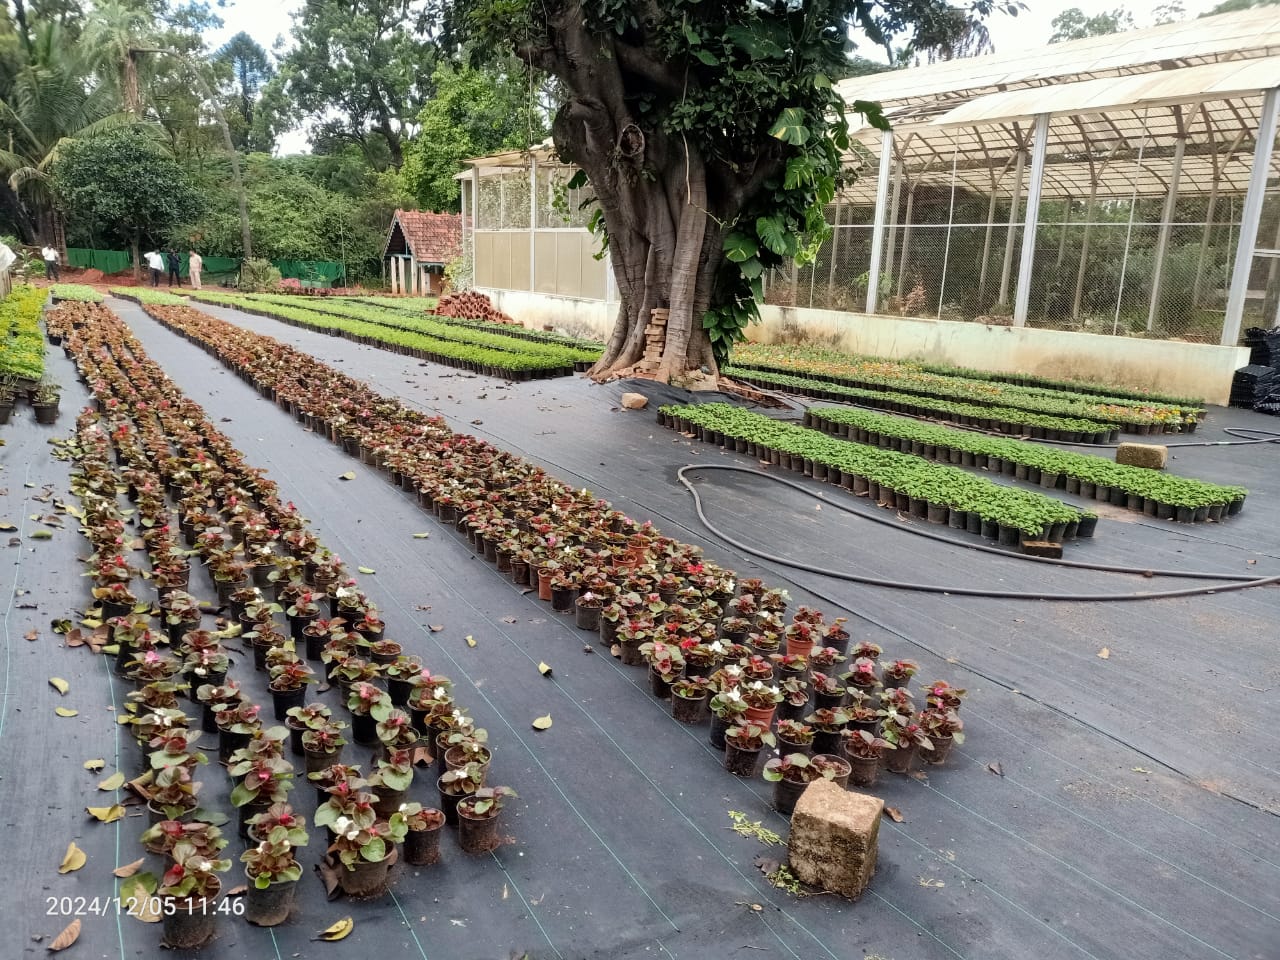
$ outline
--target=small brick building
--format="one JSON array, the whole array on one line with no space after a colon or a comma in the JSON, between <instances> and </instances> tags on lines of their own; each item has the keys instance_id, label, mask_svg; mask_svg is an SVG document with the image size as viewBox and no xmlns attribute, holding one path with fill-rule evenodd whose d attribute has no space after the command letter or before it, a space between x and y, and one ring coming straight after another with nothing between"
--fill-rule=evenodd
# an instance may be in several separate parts
<instances>
[{"instance_id":1,"label":"small brick building","mask_svg":"<svg viewBox=\"0 0 1280 960\"><path fill-rule=\"evenodd\" d=\"M461 217L456 214L397 209L393 216L384 250L385 275L391 292L421 295L437 295L442 292L445 265L461 254Z\"/></svg>"}]
</instances>

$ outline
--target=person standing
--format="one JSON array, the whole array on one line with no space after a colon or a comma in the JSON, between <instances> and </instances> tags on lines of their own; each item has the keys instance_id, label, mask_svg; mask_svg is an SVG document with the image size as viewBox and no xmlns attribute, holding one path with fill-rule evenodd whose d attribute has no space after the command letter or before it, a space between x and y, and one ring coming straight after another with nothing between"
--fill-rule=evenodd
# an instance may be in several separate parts
<instances>
[{"instance_id":1,"label":"person standing","mask_svg":"<svg viewBox=\"0 0 1280 960\"><path fill-rule=\"evenodd\" d=\"M51 245L47 244L42 250L42 257L44 262L47 278L55 282L60 281L60 258L58 250Z\"/></svg>"},{"instance_id":2,"label":"person standing","mask_svg":"<svg viewBox=\"0 0 1280 960\"><path fill-rule=\"evenodd\" d=\"M202 258L195 250L189 250L189 278L192 289L197 290L201 290L201 275L203 263Z\"/></svg>"},{"instance_id":3,"label":"person standing","mask_svg":"<svg viewBox=\"0 0 1280 960\"><path fill-rule=\"evenodd\" d=\"M168 285L171 289L174 285L175 281L181 286L180 275L180 260L175 250L170 249L165 253L168 269Z\"/></svg>"},{"instance_id":4,"label":"person standing","mask_svg":"<svg viewBox=\"0 0 1280 960\"><path fill-rule=\"evenodd\" d=\"M159 281L165 270L165 258L157 251L152 250L143 256L146 261L150 272L151 287L158 287Z\"/></svg>"}]
</instances>

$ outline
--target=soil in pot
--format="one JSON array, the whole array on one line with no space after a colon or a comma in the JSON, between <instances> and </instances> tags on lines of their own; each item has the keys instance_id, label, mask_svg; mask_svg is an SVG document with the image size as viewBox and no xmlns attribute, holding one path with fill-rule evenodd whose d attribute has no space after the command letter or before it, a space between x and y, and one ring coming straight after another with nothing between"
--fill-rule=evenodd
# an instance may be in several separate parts
<instances>
[{"instance_id":1,"label":"soil in pot","mask_svg":"<svg viewBox=\"0 0 1280 960\"><path fill-rule=\"evenodd\" d=\"M798 782L789 780L784 777L774 783L773 798L773 808L784 815L790 815L793 811L798 800L808 785L806 782Z\"/></svg>"},{"instance_id":2,"label":"soil in pot","mask_svg":"<svg viewBox=\"0 0 1280 960\"><path fill-rule=\"evenodd\" d=\"M216 892L213 897L201 898L165 898L161 908L163 915L163 944L170 949L197 949L212 940L217 931Z\"/></svg>"},{"instance_id":3,"label":"soil in pot","mask_svg":"<svg viewBox=\"0 0 1280 960\"><path fill-rule=\"evenodd\" d=\"M272 882L266 889L259 889L250 876L248 888L245 894L245 919L250 923L258 926L271 927L283 923L288 917L294 901L298 880L292 880Z\"/></svg>"},{"instance_id":4,"label":"soil in pot","mask_svg":"<svg viewBox=\"0 0 1280 960\"><path fill-rule=\"evenodd\" d=\"M436 864L440 858L440 839L445 822L443 812L437 811L439 815L439 823L422 830L412 830L407 833L404 845L405 859L408 864L419 866Z\"/></svg>"},{"instance_id":5,"label":"soil in pot","mask_svg":"<svg viewBox=\"0 0 1280 960\"><path fill-rule=\"evenodd\" d=\"M762 748L748 749L743 749L737 746L733 742L726 740L725 768L733 775L743 778L749 778L754 777Z\"/></svg>"},{"instance_id":6,"label":"soil in pot","mask_svg":"<svg viewBox=\"0 0 1280 960\"><path fill-rule=\"evenodd\" d=\"M459 830L459 844L462 850L469 854L482 854L497 848L500 841L498 832L499 816L477 817L469 816L465 811L459 810L457 814Z\"/></svg>"},{"instance_id":7,"label":"soil in pot","mask_svg":"<svg viewBox=\"0 0 1280 960\"><path fill-rule=\"evenodd\" d=\"M697 699L692 699L676 695L672 695L672 717L679 722L692 725L700 723L703 718L707 697L705 694Z\"/></svg>"},{"instance_id":8,"label":"soil in pot","mask_svg":"<svg viewBox=\"0 0 1280 960\"><path fill-rule=\"evenodd\" d=\"M872 787L876 783L881 762L879 758L865 758L846 754L846 760L850 767L849 783L855 786L866 788Z\"/></svg>"},{"instance_id":9,"label":"soil in pot","mask_svg":"<svg viewBox=\"0 0 1280 960\"><path fill-rule=\"evenodd\" d=\"M388 875L391 864L391 858L387 857L376 863L358 859L352 868L339 867L339 884L345 894L355 899L370 899L384 894L388 888Z\"/></svg>"}]
</instances>

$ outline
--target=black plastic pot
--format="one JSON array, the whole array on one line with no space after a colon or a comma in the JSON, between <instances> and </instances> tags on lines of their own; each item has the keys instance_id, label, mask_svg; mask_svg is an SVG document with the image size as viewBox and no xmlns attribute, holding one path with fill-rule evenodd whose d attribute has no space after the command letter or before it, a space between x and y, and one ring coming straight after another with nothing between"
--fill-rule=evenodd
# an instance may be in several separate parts
<instances>
[{"instance_id":1,"label":"black plastic pot","mask_svg":"<svg viewBox=\"0 0 1280 960\"><path fill-rule=\"evenodd\" d=\"M808 785L808 782L797 782L788 780L784 778L774 782L773 799L773 806L779 813L790 815L794 810L796 804Z\"/></svg>"},{"instance_id":2,"label":"black plastic pot","mask_svg":"<svg viewBox=\"0 0 1280 960\"><path fill-rule=\"evenodd\" d=\"M282 691L269 687L273 702L275 720L283 722L287 719L287 711L293 707L303 705L306 691L304 686L300 686L296 689Z\"/></svg>"},{"instance_id":3,"label":"black plastic pot","mask_svg":"<svg viewBox=\"0 0 1280 960\"><path fill-rule=\"evenodd\" d=\"M700 723L704 717L707 695L705 694L695 700L672 694L671 698L672 702L672 717L679 722L691 725Z\"/></svg>"},{"instance_id":4,"label":"black plastic pot","mask_svg":"<svg viewBox=\"0 0 1280 960\"><path fill-rule=\"evenodd\" d=\"M709 736L709 741L714 748L725 751L726 747L725 733L731 724L729 720L718 717L713 713L712 715Z\"/></svg>"},{"instance_id":5,"label":"black plastic pot","mask_svg":"<svg viewBox=\"0 0 1280 960\"><path fill-rule=\"evenodd\" d=\"M439 825L422 830L412 830L407 833L404 844L404 850L406 862L411 865L420 866L432 865L438 862L440 858L440 839L444 824L443 820Z\"/></svg>"},{"instance_id":6,"label":"black plastic pot","mask_svg":"<svg viewBox=\"0 0 1280 960\"><path fill-rule=\"evenodd\" d=\"M762 748L744 749L737 746L732 742L726 740L725 767L731 774L743 778L749 778L754 777Z\"/></svg>"},{"instance_id":7,"label":"black plastic pot","mask_svg":"<svg viewBox=\"0 0 1280 960\"><path fill-rule=\"evenodd\" d=\"M462 811L458 811L459 845L464 852L470 854L480 854L489 852L499 845L498 825L501 814L497 813L487 817L471 817Z\"/></svg>"},{"instance_id":8,"label":"black plastic pot","mask_svg":"<svg viewBox=\"0 0 1280 960\"><path fill-rule=\"evenodd\" d=\"M357 714L353 713L351 723L352 738L357 744L368 745L377 742L376 721L372 715L366 714Z\"/></svg>"},{"instance_id":9,"label":"black plastic pot","mask_svg":"<svg viewBox=\"0 0 1280 960\"><path fill-rule=\"evenodd\" d=\"M217 930L216 893L208 898L165 898L161 907L163 918L162 944L171 949L195 949L203 946L214 938Z\"/></svg>"}]
</instances>

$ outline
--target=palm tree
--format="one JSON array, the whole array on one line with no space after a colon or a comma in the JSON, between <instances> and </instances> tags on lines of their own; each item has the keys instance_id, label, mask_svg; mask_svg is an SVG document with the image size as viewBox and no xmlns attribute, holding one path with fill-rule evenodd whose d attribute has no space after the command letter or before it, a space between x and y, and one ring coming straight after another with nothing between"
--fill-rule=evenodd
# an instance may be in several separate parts
<instances>
[{"instance_id":1,"label":"palm tree","mask_svg":"<svg viewBox=\"0 0 1280 960\"><path fill-rule=\"evenodd\" d=\"M140 9L111 0L95 4L92 18L87 22L82 37L86 60L101 80L100 86L114 87L127 113L139 118L143 112L140 78L144 54L160 52L151 39L155 26L150 15Z\"/></svg>"},{"instance_id":2,"label":"palm tree","mask_svg":"<svg viewBox=\"0 0 1280 960\"><path fill-rule=\"evenodd\" d=\"M60 145L68 139L83 137L130 120L117 111L113 93L100 86L89 90L82 64L71 52L75 46L66 42L61 25L49 23L36 28L29 62L17 72L7 93L0 101L0 134L5 138L0 150L0 171L6 178L0 186L0 200L27 242L35 242L39 233L45 232L47 242L56 239L47 233L60 233L52 225L53 203L45 182Z\"/></svg>"}]
</instances>

